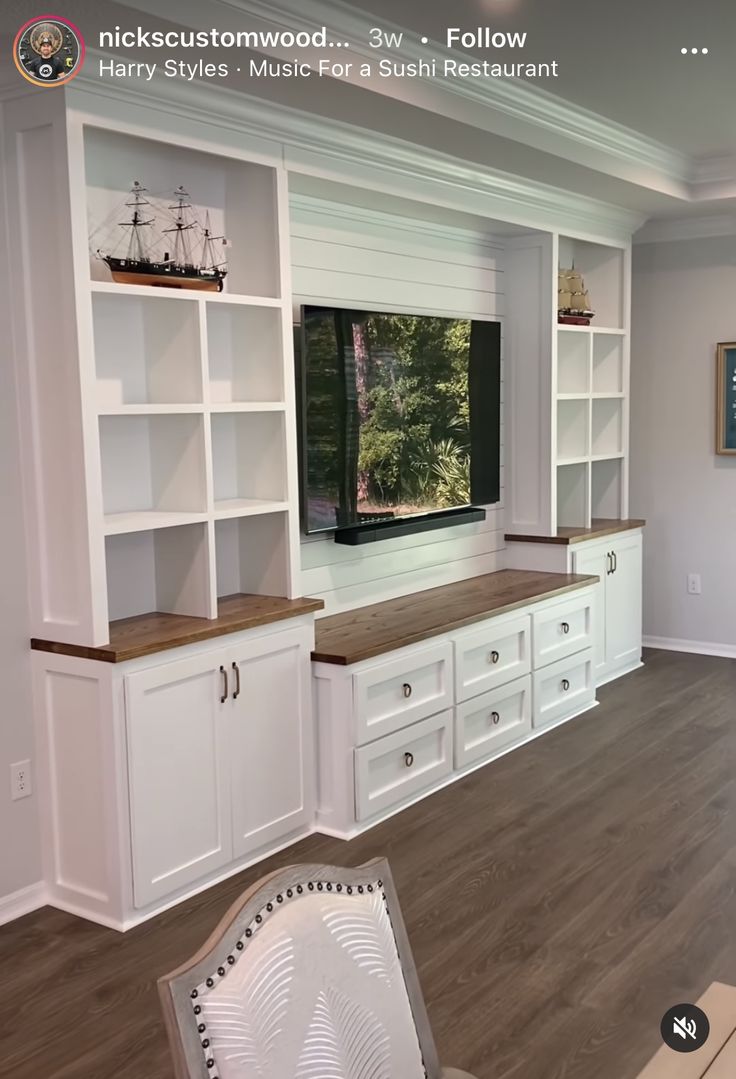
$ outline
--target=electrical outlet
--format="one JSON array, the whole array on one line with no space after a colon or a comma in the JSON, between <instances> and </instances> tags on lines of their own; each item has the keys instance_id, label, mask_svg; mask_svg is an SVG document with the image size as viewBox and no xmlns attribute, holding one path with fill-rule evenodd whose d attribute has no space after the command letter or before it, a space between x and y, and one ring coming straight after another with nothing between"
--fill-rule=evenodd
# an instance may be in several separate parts
<instances>
[{"instance_id":1,"label":"electrical outlet","mask_svg":"<svg viewBox=\"0 0 736 1079\"><path fill-rule=\"evenodd\" d=\"M699 574L691 573L687 577L687 592L692 595L701 595L701 579Z\"/></svg>"},{"instance_id":2,"label":"electrical outlet","mask_svg":"<svg viewBox=\"0 0 736 1079\"><path fill-rule=\"evenodd\" d=\"M13 800L17 800L30 796L32 792L31 763L30 760L24 760L10 765L11 775L11 796Z\"/></svg>"}]
</instances>

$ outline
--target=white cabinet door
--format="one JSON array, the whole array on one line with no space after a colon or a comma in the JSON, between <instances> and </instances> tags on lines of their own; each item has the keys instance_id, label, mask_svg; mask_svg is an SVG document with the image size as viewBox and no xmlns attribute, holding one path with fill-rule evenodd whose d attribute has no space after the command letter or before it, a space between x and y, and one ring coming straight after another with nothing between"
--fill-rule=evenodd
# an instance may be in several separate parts
<instances>
[{"instance_id":1,"label":"white cabinet door","mask_svg":"<svg viewBox=\"0 0 736 1079\"><path fill-rule=\"evenodd\" d=\"M221 703L223 677L219 668L225 654L221 650L128 675L125 679L134 901L137 909L192 883L229 862L232 857L229 766L224 728L229 702Z\"/></svg>"},{"instance_id":2,"label":"white cabinet door","mask_svg":"<svg viewBox=\"0 0 736 1079\"><path fill-rule=\"evenodd\" d=\"M573 572L577 574L596 575L601 579L595 589L595 603L593 615L593 637L594 675L596 682L605 674L607 662L606 651L606 586L611 565L609 556L610 546L587 545L573 551Z\"/></svg>"},{"instance_id":3,"label":"white cabinet door","mask_svg":"<svg viewBox=\"0 0 736 1079\"><path fill-rule=\"evenodd\" d=\"M606 579L606 665L609 672L635 664L641 657L642 625L642 536L612 536L611 550L613 570Z\"/></svg>"},{"instance_id":4,"label":"white cabinet door","mask_svg":"<svg viewBox=\"0 0 736 1079\"><path fill-rule=\"evenodd\" d=\"M234 859L239 859L267 844L273 844L306 823L312 815L312 743L308 694L310 687L309 652L307 638L302 630L294 629L251 642L241 648L241 653L230 654L232 708L229 718L229 763L231 779Z\"/></svg>"}]
</instances>

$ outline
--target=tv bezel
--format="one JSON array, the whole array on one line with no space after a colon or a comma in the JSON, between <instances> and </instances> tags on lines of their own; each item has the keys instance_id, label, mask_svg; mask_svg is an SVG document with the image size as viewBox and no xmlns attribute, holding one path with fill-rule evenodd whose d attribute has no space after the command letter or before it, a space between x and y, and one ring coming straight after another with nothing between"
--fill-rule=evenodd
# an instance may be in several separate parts
<instances>
[{"instance_id":1,"label":"tv bezel","mask_svg":"<svg viewBox=\"0 0 736 1079\"><path fill-rule=\"evenodd\" d=\"M300 527L303 535L314 536L330 534L349 533L353 535L362 529L376 533L376 522L361 522L317 528L308 528L308 454L306 422L306 369L305 310L344 311L358 311L381 315L406 315L418 318L442 318L451 321L491 324L501 326L497 318L482 318L450 314L433 314L402 309L389 310L368 305L321 303L299 303L299 323L293 326L296 392ZM443 516L448 517L448 525L481 519L485 512L483 508L472 503L463 503L456 506L427 510L386 519L385 524L402 525L401 532L405 534L430 530L423 522L430 516L437 522ZM499 370L495 383L499 411L495 434L500 435L500 351L499 347ZM497 502L500 497L500 447L499 443L497 478ZM469 510L465 521L460 520L460 510ZM432 527L442 527L438 522Z\"/></svg>"}]
</instances>

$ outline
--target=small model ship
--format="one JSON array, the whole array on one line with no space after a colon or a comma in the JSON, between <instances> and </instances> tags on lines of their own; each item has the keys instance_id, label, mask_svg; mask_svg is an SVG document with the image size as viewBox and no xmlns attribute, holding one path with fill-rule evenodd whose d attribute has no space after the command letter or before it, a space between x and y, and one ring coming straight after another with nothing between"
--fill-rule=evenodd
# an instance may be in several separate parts
<instances>
[{"instance_id":1,"label":"small model ship","mask_svg":"<svg viewBox=\"0 0 736 1079\"><path fill-rule=\"evenodd\" d=\"M558 269L558 322L562 324L577 325L589 325L595 313L591 308L588 293L581 274L575 270L574 266L570 269Z\"/></svg>"},{"instance_id":2,"label":"small model ship","mask_svg":"<svg viewBox=\"0 0 736 1079\"><path fill-rule=\"evenodd\" d=\"M122 229L129 230L125 254L117 255L97 249L97 255L110 269L114 281L118 283L222 291L228 263L217 260L215 243L229 246L224 236L212 236L208 212L203 226L196 218L189 194L180 185L174 193L175 203L165 208L170 221L168 227L158 229L151 202L145 197L146 189L136 180L125 205L130 208L130 220L117 222ZM156 248L171 247L161 257L156 257Z\"/></svg>"}]
</instances>

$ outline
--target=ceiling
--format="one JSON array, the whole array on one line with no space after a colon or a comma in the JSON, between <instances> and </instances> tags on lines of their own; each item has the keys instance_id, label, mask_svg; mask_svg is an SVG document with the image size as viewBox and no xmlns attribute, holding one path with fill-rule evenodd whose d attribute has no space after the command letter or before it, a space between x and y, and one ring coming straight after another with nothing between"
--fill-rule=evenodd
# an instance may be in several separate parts
<instances>
[{"instance_id":1,"label":"ceiling","mask_svg":"<svg viewBox=\"0 0 736 1079\"><path fill-rule=\"evenodd\" d=\"M682 151L698 156L733 152L736 148L736 64L733 57L736 40L736 2L732 0L590 0L577 4L567 0L452 0L451 4L421 0L361 0L351 5L444 43L447 25L468 28L489 24L493 29L527 31L528 39L523 55L530 60L559 60L559 78L538 80L538 85L567 100ZM682 56L681 47L708 47L708 56ZM488 51L470 48L466 50L487 57Z\"/></svg>"},{"instance_id":2,"label":"ceiling","mask_svg":"<svg viewBox=\"0 0 736 1079\"><path fill-rule=\"evenodd\" d=\"M115 27L252 29L317 27L323 24L350 41L352 59L414 59L425 56L558 62L559 78L535 81L422 79L255 79L231 73L224 88L419 144L427 150L615 205L650 218L685 218L733 214L736 208L736 66L731 55L736 36L736 0L589 0L577 5L568 0L342 0L65 0L64 11L94 45L99 30ZM481 25L528 33L525 51L466 48L447 53L445 37L448 24L470 30ZM28 14L27 0L5 0L0 7L0 33L8 40ZM371 50L367 43L370 26L404 30L405 37L400 50ZM277 59L294 59L294 51L277 46L263 51ZM681 47L708 47L708 56L681 55ZM138 60L164 59L133 50L120 51ZM223 60L222 51L196 58Z\"/></svg>"}]
</instances>

